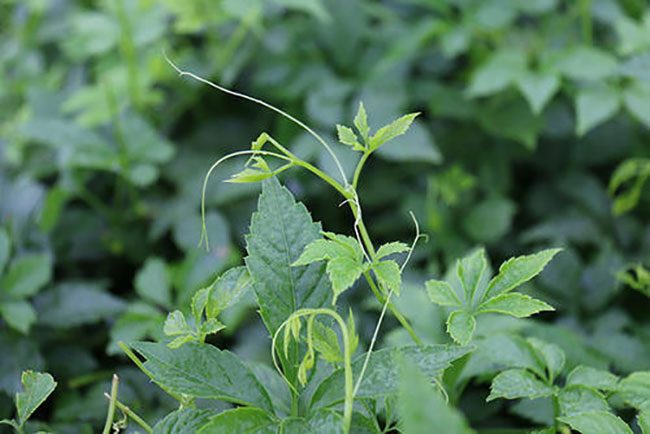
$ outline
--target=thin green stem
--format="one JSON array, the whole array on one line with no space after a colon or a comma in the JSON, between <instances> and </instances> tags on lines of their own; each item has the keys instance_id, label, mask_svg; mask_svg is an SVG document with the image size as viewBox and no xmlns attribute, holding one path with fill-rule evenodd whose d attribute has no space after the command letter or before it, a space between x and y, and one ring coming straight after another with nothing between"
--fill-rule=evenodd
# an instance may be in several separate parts
<instances>
[{"instance_id":1,"label":"thin green stem","mask_svg":"<svg viewBox=\"0 0 650 434\"><path fill-rule=\"evenodd\" d=\"M418 346L422 346L424 344L422 342L415 332L406 319L395 307L390 301L388 307L391 312L400 323L402 327L406 330L412 339ZM364 275L377 299L382 305L386 302L386 298L380 291L377 287L369 273L370 272L365 272Z\"/></svg>"},{"instance_id":2,"label":"thin green stem","mask_svg":"<svg viewBox=\"0 0 650 434\"><path fill-rule=\"evenodd\" d=\"M106 420L103 431L103 434L110 434L113 422L115 412L117 397L119 381L119 377L114 373L112 380L111 387L111 391L108 410Z\"/></svg>"},{"instance_id":3,"label":"thin green stem","mask_svg":"<svg viewBox=\"0 0 650 434\"><path fill-rule=\"evenodd\" d=\"M121 53L124 57L127 68L128 86L130 96L133 106L137 109L141 109L141 104L139 96L136 57L135 47L133 43L133 34L131 25L123 4L123 0L115 0L115 6L121 29L120 48Z\"/></svg>"},{"instance_id":4,"label":"thin green stem","mask_svg":"<svg viewBox=\"0 0 650 434\"><path fill-rule=\"evenodd\" d=\"M560 429L560 423L558 419L560 416L560 409L559 400L557 395L553 395L552 398L553 407L554 415L554 426L555 432L561 432Z\"/></svg>"},{"instance_id":5,"label":"thin green stem","mask_svg":"<svg viewBox=\"0 0 650 434\"><path fill-rule=\"evenodd\" d=\"M582 35L584 42L588 45L592 45L593 39L592 21L591 12L591 0L580 0L580 9L581 27Z\"/></svg>"},{"instance_id":6,"label":"thin green stem","mask_svg":"<svg viewBox=\"0 0 650 434\"><path fill-rule=\"evenodd\" d=\"M139 369L153 381L154 377L145 367L141 360L136 356L126 344L122 341L118 341L118 345L125 354ZM161 385L159 385L165 392L177 400L182 404L180 405L185 405L186 401L182 396L171 391Z\"/></svg>"},{"instance_id":7,"label":"thin green stem","mask_svg":"<svg viewBox=\"0 0 650 434\"><path fill-rule=\"evenodd\" d=\"M141 427L148 433L153 433L153 430L143 419L127 406L122 403L118 400L115 400L116 407ZM110 395L105 393L104 396L110 399Z\"/></svg>"},{"instance_id":8,"label":"thin green stem","mask_svg":"<svg viewBox=\"0 0 650 434\"><path fill-rule=\"evenodd\" d=\"M366 151L362 156L358 163L353 176L352 187L355 191L356 191L360 175L361 172L364 165L371 153L372 152Z\"/></svg>"}]
</instances>

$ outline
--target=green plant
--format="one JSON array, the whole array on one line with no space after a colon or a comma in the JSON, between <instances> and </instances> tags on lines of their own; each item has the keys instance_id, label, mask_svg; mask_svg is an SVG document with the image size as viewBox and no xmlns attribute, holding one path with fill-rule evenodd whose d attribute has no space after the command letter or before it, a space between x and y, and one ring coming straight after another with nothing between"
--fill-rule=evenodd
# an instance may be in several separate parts
<instances>
[{"instance_id":1,"label":"green plant","mask_svg":"<svg viewBox=\"0 0 650 434\"><path fill-rule=\"evenodd\" d=\"M16 414L16 419L8 420L6 419L0 420L0 424L6 424L12 426L17 433L23 434L25 431L25 424L30 417L55 389L57 385L53 378L50 374L30 371L23 371L21 381L23 387L23 391L16 394L15 398Z\"/></svg>"}]
</instances>

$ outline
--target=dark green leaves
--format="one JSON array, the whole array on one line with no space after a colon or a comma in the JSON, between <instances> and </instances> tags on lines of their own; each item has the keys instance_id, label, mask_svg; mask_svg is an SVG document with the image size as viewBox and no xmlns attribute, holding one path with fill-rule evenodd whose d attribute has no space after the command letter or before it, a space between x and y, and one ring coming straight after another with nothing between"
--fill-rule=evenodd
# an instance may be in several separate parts
<instances>
[{"instance_id":1,"label":"dark green leaves","mask_svg":"<svg viewBox=\"0 0 650 434\"><path fill-rule=\"evenodd\" d=\"M275 434L279 422L268 415L268 413L256 408L237 408L230 410L224 411L211 419L210 422L197 431L198 434L244 433L269 434Z\"/></svg>"},{"instance_id":2,"label":"dark green leaves","mask_svg":"<svg viewBox=\"0 0 650 434\"><path fill-rule=\"evenodd\" d=\"M146 360L144 366L154 382L167 390L200 398L222 400L238 404L258 407L273 413L273 407L271 399L266 390L247 366L233 353L208 345L189 342L178 349L171 349L162 344L141 342L132 345Z\"/></svg>"},{"instance_id":3,"label":"dark green leaves","mask_svg":"<svg viewBox=\"0 0 650 434\"><path fill-rule=\"evenodd\" d=\"M447 320L447 330L454 341L462 345L467 345L471 340L476 325L475 316L485 313L499 313L519 318L525 318L541 311L554 310L551 306L541 301L520 293L509 293L515 288L528 281L541 272L546 265L560 249L548 249L533 255L513 258L502 264L497 275L488 282L486 273L487 263L484 252L481 248L457 262L456 273L460 287L448 282L431 279L425 283L427 294L432 302L441 306L457 309L451 312Z\"/></svg>"},{"instance_id":4,"label":"dark green leaves","mask_svg":"<svg viewBox=\"0 0 650 434\"><path fill-rule=\"evenodd\" d=\"M276 179L272 178L263 183L263 190L259 200L257 212L253 214L250 233L247 237L248 256L246 260L247 267L254 282L253 286L259 302L261 315L272 336L282 322L288 318L295 310L306 307L323 307L329 303L331 295L330 284L323 265L316 263L303 266L292 266L299 258L307 245L320 238L320 225L313 223L308 212L302 204L296 203L288 190L280 185Z\"/></svg>"},{"instance_id":5,"label":"dark green leaves","mask_svg":"<svg viewBox=\"0 0 650 434\"><path fill-rule=\"evenodd\" d=\"M523 369L510 369L499 374L495 377L492 383L490 395L488 396L487 401L499 398L513 399L525 397L532 399L552 395L554 392L554 388L546 384L540 380L531 372Z\"/></svg>"}]
</instances>

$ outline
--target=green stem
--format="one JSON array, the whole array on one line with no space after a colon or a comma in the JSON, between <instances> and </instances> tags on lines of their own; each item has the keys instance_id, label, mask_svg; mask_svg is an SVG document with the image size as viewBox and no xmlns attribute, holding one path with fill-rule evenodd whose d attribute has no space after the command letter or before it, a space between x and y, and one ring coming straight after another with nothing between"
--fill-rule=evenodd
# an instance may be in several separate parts
<instances>
[{"instance_id":1,"label":"green stem","mask_svg":"<svg viewBox=\"0 0 650 434\"><path fill-rule=\"evenodd\" d=\"M356 191L360 175L361 172L364 165L371 153L372 152L366 151L362 156L356 167L355 172L353 177L352 186L355 191Z\"/></svg>"},{"instance_id":2,"label":"green stem","mask_svg":"<svg viewBox=\"0 0 650 434\"><path fill-rule=\"evenodd\" d=\"M118 400L115 400L116 407L126 415L126 416L134 421L144 429L148 433L153 433L153 430L143 419L127 406L122 403ZM104 395L110 399L110 395L106 394Z\"/></svg>"},{"instance_id":3,"label":"green stem","mask_svg":"<svg viewBox=\"0 0 650 434\"><path fill-rule=\"evenodd\" d=\"M106 420L103 431L103 434L110 434L113 422L115 412L119 381L118 375L114 374L112 379L111 388L111 392L109 402L109 406Z\"/></svg>"},{"instance_id":4,"label":"green stem","mask_svg":"<svg viewBox=\"0 0 650 434\"><path fill-rule=\"evenodd\" d=\"M408 333L412 339L418 346L424 345L408 322L404 317L396 308L390 301L388 304L388 308L398 321L401 325ZM382 305L386 302L386 298L384 296L377 287L369 273L370 272L365 272L364 274L376 298Z\"/></svg>"},{"instance_id":5,"label":"green stem","mask_svg":"<svg viewBox=\"0 0 650 434\"><path fill-rule=\"evenodd\" d=\"M558 397L557 395L553 395L552 398L553 407L554 415L554 426L555 432L561 432L560 429L560 421L559 423L558 418L560 415L560 409Z\"/></svg>"},{"instance_id":6,"label":"green stem","mask_svg":"<svg viewBox=\"0 0 650 434\"><path fill-rule=\"evenodd\" d=\"M139 110L141 106L138 89L137 69L135 48L133 42L133 34L130 22L123 5L123 0L115 0L115 6L121 28L120 49L121 53L124 57L127 68L128 82L128 87L132 105Z\"/></svg>"}]
</instances>

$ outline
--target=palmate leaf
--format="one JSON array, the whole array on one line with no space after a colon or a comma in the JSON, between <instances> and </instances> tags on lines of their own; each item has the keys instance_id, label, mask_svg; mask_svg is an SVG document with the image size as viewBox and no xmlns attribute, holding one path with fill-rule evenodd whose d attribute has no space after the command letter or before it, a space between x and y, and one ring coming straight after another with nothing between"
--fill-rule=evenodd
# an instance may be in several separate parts
<instances>
[{"instance_id":1,"label":"palmate leaf","mask_svg":"<svg viewBox=\"0 0 650 434\"><path fill-rule=\"evenodd\" d=\"M253 280L253 287L259 303L261 316L271 335L275 334L279 326L296 310L303 308L316 308L328 305L331 299L331 286L326 274L324 264L314 263L298 266L292 266L310 243L321 238L321 226L313 222L304 205L296 203L290 192L279 184L275 177L264 182L258 205L258 210L253 214L250 233L246 238L248 255L246 259L246 265Z\"/></svg>"},{"instance_id":2,"label":"palmate leaf","mask_svg":"<svg viewBox=\"0 0 650 434\"><path fill-rule=\"evenodd\" d=\"M548 249L534 254L512 258L502 264L497 275L489 283L484 299L488 299L500 294L508 292L530 280L540 273L555 255L561 251L561 249Z\"/></svg>"},{"instance_id":3,"label":"palmate leaf","mask_svg":"<svg viewBox=\"0 0 650 434\"><path fill-rule=\"evenodd\" d=\"M177 349L171 349L163 344L144 342L131 344L146 360L144 367L151 376L153 381L167 390L200 398L209 399L217 399L242 405L259 407L273 414L273 406L269 394L250 369L234 354L228 351L219 349L210 345L190 342Z\"/></svg>"}]
</instances>

